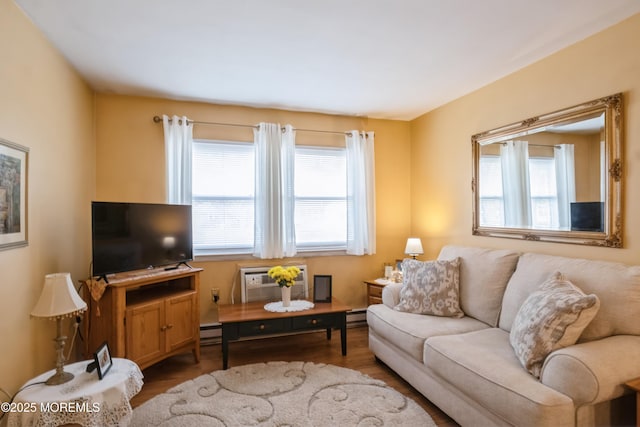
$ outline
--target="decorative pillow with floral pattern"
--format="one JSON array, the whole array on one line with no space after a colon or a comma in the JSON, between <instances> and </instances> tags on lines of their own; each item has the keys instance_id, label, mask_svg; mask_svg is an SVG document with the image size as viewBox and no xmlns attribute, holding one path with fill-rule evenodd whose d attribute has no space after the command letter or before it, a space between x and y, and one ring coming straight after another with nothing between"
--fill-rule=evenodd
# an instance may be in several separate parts
<instances>
[{"instance_id":1,"label":"decorative pillow with floral pattern","mask_svg":"<svg viewBox=\"0 0 640 427\"><path fill-rule=\"evenodd\" d=\"M536 378L540 377L543 364L547 356L555 350L575 344L584 330L598 312L600 301L595 294L587 295L580 289L560 274L556 272L525 300L515 318L510 333L510 342L521 364Z\"/></svg>"},{"instance_id":2,"label":"decorative pillow with floral pattern","mask_svg":"<svg viewBox=\"0 0 640 427\"><path fill-rule=\"evenodd\" d=\"M460 257L453 260L421 261L410 259L404 259L402 263L403 285L400 291L400 303L393 308L398 311L447 317L463 317L464 314L460 307L459 294L459 277Z\"/></svg>"}]
</instances>

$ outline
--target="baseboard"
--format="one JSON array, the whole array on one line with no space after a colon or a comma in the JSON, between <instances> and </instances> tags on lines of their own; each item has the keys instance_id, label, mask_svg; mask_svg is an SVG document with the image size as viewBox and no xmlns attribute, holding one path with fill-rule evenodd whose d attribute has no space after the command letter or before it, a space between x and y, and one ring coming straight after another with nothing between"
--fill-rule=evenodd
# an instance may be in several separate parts
<instances>
[{"instance_id":1,"label":"baseboard","mask_svg":"<svg viewBox=\"0 0 640 427\"><path fill-rule=\"evenodd\" d=\"M354 309L348 312L347 313L347 327L361 326L366 324L366 308L357 308L359 309Z\"/></svg>"},{"instance_id":2,"label":"baseboard","mask_svg":"<svg viewBox=\"0 0 640 427\"><path fill-rule=\"evenodd\" d=\"M221 328L221 324L217 322L214 323L200 324L200 345L203 346L217 344L221 343L221 337L222 333Z\"/></svg>"},{"instance_id":3,"label":"baseboard","mask_svg":"<svg viewBox=\"0 0 640 427\"><path fill-rule=\"evenodd\" d=\"M221 324L217 322L200 324L200 342L201 346L212 345L221 343L222 335ZM348 311L346 316L348 328L366 325L366 308L359 308ZM309 332L301 332L305 334Z\"/></svg>"}]
</instances>

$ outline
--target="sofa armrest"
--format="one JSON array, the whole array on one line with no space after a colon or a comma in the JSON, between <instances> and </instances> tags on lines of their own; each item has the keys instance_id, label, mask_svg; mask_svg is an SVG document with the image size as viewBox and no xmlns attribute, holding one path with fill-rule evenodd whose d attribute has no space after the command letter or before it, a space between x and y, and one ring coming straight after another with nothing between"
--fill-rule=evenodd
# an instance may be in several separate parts
<instances>
[{"instance_id":1,"label":"sofa armrest","mask_svg":"<svg viewBox=\"0 0 640 427\"><path fill-rule=\"evenodd\" d=\"M400 290L402 287L402 283L394 283L387 285L383 288L382 295L382 300L384 304L393 309L400 301Z\"/></svg>"},{"instance_id":2,"label":"sofa armrest","mask_svg":"<svg viewBox=\"0 0 640 427\"><path fill-rule=\"evenodd\" d=\"M574 345L560 349L550 354L545 361L542 370L540 379L542 383L572 398L577 406L585 404L594 404L621 396L629 391L622 385L626 381L640 376L640 336L620 335Z\"/></svg>"}]
</instances>

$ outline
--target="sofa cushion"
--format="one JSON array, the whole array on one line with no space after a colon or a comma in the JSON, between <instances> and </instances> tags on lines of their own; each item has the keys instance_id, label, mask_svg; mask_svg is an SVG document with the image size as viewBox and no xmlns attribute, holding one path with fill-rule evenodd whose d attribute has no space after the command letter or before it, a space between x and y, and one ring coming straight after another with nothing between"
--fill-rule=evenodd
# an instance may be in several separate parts
<instances>
[{"instance_id":1,"label":"sofa cushion","mask_svg":"<svg viewBox=\"0 0 640 427\"><path fill-rule=\"evenodd\" d=\"M396 311L383 304L375 304L369 306L367 310L367 323L370 330L374 330L378 335L404 351L419 362L422 363L424 343L425 339L432 336L462 333L487 328L486 324L470 317L456 318L421 315Z\"/></svg>"},{"instance_id":2,"label":"sofa cushion","mask_svg":"<svg viewBox=\"0 0 640 427\"><path fill-rule=\"evenodd\" d=\"M490 328L457 335L431 337L426 340L423 361L432 374L441 378L470 399L504 420L521 420L521 425L574 425L574 405L569 397L543 384L523 369L515 355L509 341L509 333L498 328Z\"/></svg>"},{"instance_id":3,"label":"sofa cushion","mask_svg":"<svg viewBox=\"0 0 640 427\"><path fill-rule=\"evenodd\" d=\"M398 311L447 317L462 317L464 314L460 308L459 299L459 259L435 261L420 261L412 259L406 259L402 261L403 285L400 291L400 302L394 307Z\"/></svg>"},{"instance_id":4,"label":"sofa cushion","mask_svg":"<svg viewBox=\"0 0 640 427\"><path fill-rule=\"evenodd\" d=\"M614 335L640 335L640 323L636 320L640 318L640 266L627 266L620 263L569 258L531 253L527 253L522 255L505 291L499 325L503 330L510 331L519 308L531 293L554 272L561 271L565 278L569 280L587 294L596 294L600 301L600 307L595 317L586 328L580 337L579 342L588 341Z\"/></svg>"},{"instance_id":5,"label":"sofa cushion","mask_svg":"<svg viewBox=\"0 0 640 427\"><path fill-rule=\"evenodd\" d=\"M519 254L512 251L470 247L454 246L449 245L442 248L438 260L449 260L457 258L461 258L460 271L460 306L465 315L473 317L486 323L491 326L497 326L504 292L507 284L516 267Z\"/></svg>"},{"instance_id":6,"label":"sofa cushion","mask_svg":"<svg viewBox=\"0 0 640 427\"><path fill-rule=\"evenodd\" d=\"M596 314L599 307L599 299L594 295L586 295L568 280L563 279L561 273L555 273L526 299L517 314L510 332L510 342L521 364L533 375L538 379L543 364L547 356L553 351L576 343L580 335Z\"/></svg>"}]
</instances>

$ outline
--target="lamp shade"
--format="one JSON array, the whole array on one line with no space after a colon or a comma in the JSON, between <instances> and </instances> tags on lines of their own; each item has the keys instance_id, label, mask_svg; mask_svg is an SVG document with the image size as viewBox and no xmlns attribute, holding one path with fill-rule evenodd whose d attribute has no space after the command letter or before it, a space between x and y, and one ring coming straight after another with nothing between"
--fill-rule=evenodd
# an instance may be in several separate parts
<instances>
[{"instance_id":1,"label":"lamp shade","mask_svg":"<svg viewBox=\"0 0 640 427\"><path fill-rule=\"evenodd\" d=\"M31 316L38 317L44 317L53 319L74 316L86 310L87 305L78 294L73 285L71 278L70 273L54 273L45 276L44 288L36 305L31 312Z\"/></svg>"},{"instance_id":2,"label":"lamp shade","mask_svg":"<svg viewBox=\"0 0 640 427\"><path fill-rule=\"evenodd\" d=\"M405 250L405 254L407 254L413 256L419 255L424 253L423 250L420 238L408 238Z\"/></svg>"}]
</instances>

